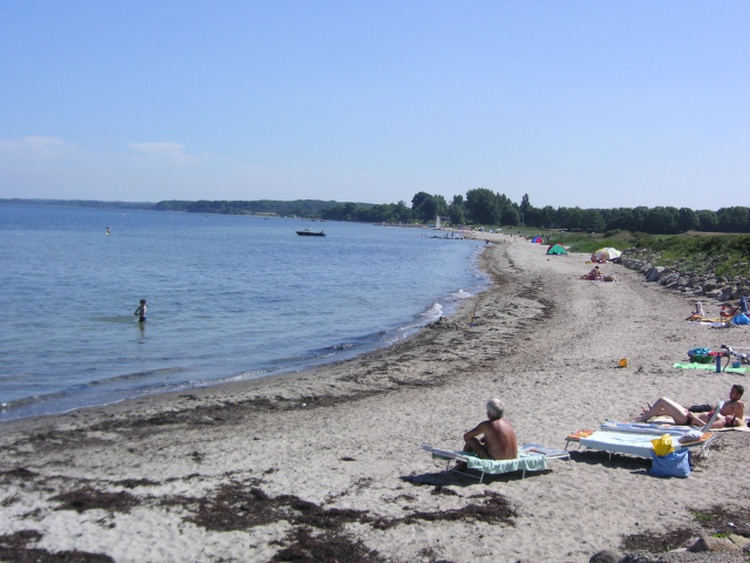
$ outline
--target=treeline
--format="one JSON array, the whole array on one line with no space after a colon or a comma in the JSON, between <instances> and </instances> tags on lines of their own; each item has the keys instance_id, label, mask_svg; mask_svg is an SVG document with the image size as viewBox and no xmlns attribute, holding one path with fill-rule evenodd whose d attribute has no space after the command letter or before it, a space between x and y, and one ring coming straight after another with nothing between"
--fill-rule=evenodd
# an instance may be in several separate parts
<instances>
[{"instance_id":1,"label":"treeline","mask_svg":"<svg viewBox=\"0 0 750 563\"><path fill-rule=\"evenodd\" d=\"M750 233L750 208L739 206L721 208L717 211L670 207L600 208L583 209L579 207L533 207L528 196L524 195L520 204L511 201L507 196L482 188L467 191L466 196L456 195L449 204L443 196L419 192L413 198L410 207L403 202L398 204L376 205L361 209L355 204L338 204L322 213L323 219L395 223L432 223L438 215L449 220L454 225L521 226L543 229L552 228L596 232L623 230L653 234L676 234L688 231Z\"/></svg>"},{"instance_id":2,"label":"treeline","mask_svg":"<svg viewBox=\"0 0 750 563\"><path fill-rule=\"evenodd\" d=\"M307 200L284 201L272 200L265 200L247 201L243 200L225 201L213 201L203 200L195 201L172 200L168 201L162 201L152 206L154 210L163 211L178 211L196 213L236 214L269 214L285 216L294 216L314 218L321 217L325 211L338 204L333 201ZM352 204L365 208L369 204Z\"/></svg>"},{"instance_id":3,"label":"treeline","mask_svg":"<svg viewBox=\"0 0 750 563\"><path fill-rule=\"evenodd\" d=\"M135 209L150 210L154 208L153 202L133 202L111 201L87 200L75 200L41 199L8 198L6 199L0 199L0 204L37 205L44 205L60 207L77 207L107 209Z\"/></svg>"},{"instance_id":4,"label":"treeline","mask_svg":"<svg viewBox=\"0 0 750 563\"><path fill-rule=\"evenodd\" d=\"M278 200L191 201L175 200L147 203L105 202L93 201L5 199L0 202L150 209L161 211L228 214L269 214L307 218L375 223L410 224L433 224L437 215L454 226L514 227L519 226L542 229L561 229L599 233L618 230L651 234L677 234L690 231L738 233L750 233L750 208L740 206L724 207L716 211L674 207L596 208L533 206L528 195L524 195L520 204L512 201L506 196L484 188L468 190L465 196L457 195L449 202L442 196L419 192L412 198L411 203L376 204L311 200L282 201Z\"/></svg>"}]
</instances>

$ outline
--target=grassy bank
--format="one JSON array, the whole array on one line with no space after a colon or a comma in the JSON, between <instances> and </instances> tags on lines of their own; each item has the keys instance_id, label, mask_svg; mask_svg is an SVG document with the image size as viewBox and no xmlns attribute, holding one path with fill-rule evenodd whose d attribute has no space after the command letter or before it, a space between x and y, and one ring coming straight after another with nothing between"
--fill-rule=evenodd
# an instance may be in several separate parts
<instances>
[{"instance_id":1,"label":"grassy bank","mask_svg":"<svg viewBox=\"0 0 750 563\"><path fill-rule=\"evenodd\" d=\"M750 279L750 234L719 234L686 233L679 235L662 236L618 231L603 233L565 232L553 230L540 231L536 229L516 227L503 231L532 237L539 234L548 239L550 244L558 242L573 252L592 253L601 247L612 247L622 250L638 250L644 260L651 262L655 266L664 266L674 268L682 272L709 273L729 279L736 278Z\"/></svg>"}]
</instances>

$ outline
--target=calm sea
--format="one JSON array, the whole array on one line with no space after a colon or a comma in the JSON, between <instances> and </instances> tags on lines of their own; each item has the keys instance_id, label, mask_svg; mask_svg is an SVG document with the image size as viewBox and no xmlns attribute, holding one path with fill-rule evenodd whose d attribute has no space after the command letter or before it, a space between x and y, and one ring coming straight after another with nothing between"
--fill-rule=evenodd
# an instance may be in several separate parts
<instances>
[{"instance_id":1,"label":"calm sea","mask_svg":"<svg viewBox=\"0 0 750 563\"><path fill-rule=\"evenodd\" d=\"M0 204L0 309L4 316L0 342L0 421L65 411L80 407L107 404L127 398L299 370L347 358L393 343L454 309L458 302L482 289L488 281L476 266L481 242L433 239L434 231L334 222L315 223L294 219ZM326 230L327 237L299 237L294 232L307 227ZM141 324L133 314L141 298L147 299L147 321Z\"/></svg>"}]
</instances>

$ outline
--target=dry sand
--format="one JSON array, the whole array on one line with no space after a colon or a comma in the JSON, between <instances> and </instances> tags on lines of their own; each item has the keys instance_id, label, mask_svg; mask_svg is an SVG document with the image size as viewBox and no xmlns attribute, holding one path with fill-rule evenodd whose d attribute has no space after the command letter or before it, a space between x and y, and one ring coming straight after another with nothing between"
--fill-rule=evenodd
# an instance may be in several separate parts
<instances>
[{"instance_id":1,"label":"dry sand","mask_svg":"<svg viewBox=\"0 0 750 563\"><path fill-rule=\"evenodd\" d=\"M571 463L553 462L549 471L521 479L519 474L496 477L483 484L449 473L418 448L421 443L460 450L462 433L483 418L486 399L500 396L522 442L538 442L561 449L570 431L596 427L606 419L633 420L644 403L664 394L689 405L725 399L733 382L745 383L743 376L671 368L692 347L748 346L748 330L709 328L686 323L692 303L614 264L602 269L619 277L615 284L578 280L590 268L584 255L546 256L544 246L501 235L487 235L495 241L484 250L483 261L494 280L491 289L467 301L460 312L400 344L351 361L278 378L140 399L109 407L3 424L0 442L0 559L37 555L44 561L53 553L108 556L117 561L249 561L290 560L413 561L585 561L602 548L623 552L622 538L642 533L653 538L684 528L698 529L692 510L710 510L718 504L741 511L748 503L750 432L721 432L707 460L700 462L688 479L660 479L648 475L649 461L590 453L576 455ZM619 358L628 358L628 368L617 368Z\"/></svg>"}]
</instances>

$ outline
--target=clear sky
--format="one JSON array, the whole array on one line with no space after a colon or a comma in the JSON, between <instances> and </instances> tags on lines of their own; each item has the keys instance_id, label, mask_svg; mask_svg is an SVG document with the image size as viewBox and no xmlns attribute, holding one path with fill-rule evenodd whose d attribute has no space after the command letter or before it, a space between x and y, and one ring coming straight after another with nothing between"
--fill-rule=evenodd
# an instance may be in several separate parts
<instances>
[{"instance_id":1,"label":"clear sky","mask_svg":"<svg viewBox=\"0 0 750 563\"><path fill-rule=\"evenodd\" d=\"M715 210L730 205L750 206L750 3L746 0L566 0L532 1L181 0L0 0L0 197L140 201L216 199L314 199L379 203L409 202L420 191L452 198L475 188L487 188L519 203L527 192L533 206L629 207L665 205Z\"/></svg>"}]
</instances>

